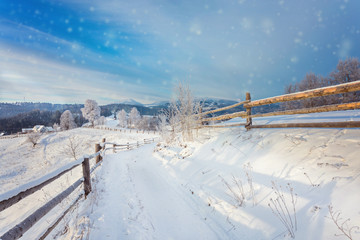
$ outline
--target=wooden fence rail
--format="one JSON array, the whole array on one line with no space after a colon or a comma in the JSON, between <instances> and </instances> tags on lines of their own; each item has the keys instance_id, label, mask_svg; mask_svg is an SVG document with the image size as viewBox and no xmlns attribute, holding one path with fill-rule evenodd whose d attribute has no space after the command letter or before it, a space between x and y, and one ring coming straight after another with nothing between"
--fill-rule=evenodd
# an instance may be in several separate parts
<instances>
[{"instance_id":1,"label":"wooden fence rail","mask_svg":"<svg viewBox=\"0 0 360 240\"><path fill-rule=\"evenodd\" d=\"M47 230L39 239L43 239L50 233L70 209L80 200L82 196L86 196L92 191L91 182L91 174L101 163L102 157L108 149L114 149L112 148L106 148L106 144L110 144L104 138L101 144L95 144L95 154L78 160L71 164L59 173L52 174L48 179L34 186L29 187L25 190L18 193L11 197L0 202L0 212L12 206L28 196L41 189L47 185L58 179L66 173L81 165L82 165L83 178L79 179L65 190L60 193L21 222L5 233L0 238L2 240L18 239L38 221L74 191L83 183L84 189L84 193L80 194L69 208L65 210L63 214ZM111 143L117 150L124 149L132 149L148 143L154 142L154 138L150 139L144 139L143 143L138 142L134 143L121 144ZM96 158L96 164L90 169L89 159ZM123 148L118 148L119 145Z\"/></svg>"},{"instance_id":2,"label":"wooden fence rail","mask_svg":"<svg viewBox=\"0 0 360 240\"><path fill-rule=\"evenodd\" d=\"M341 94L351 92L360 91L360 80L357 81L326 87L278 96L252 101L251 98L250 93L246 93L246 100L230 106L213 110L195 115L201 117L211 113L229 109L241 105L243 105L246 111L239 112L217 116L218 117L203 118L199 119L199 123L214 121L226 120L238 117L246 118L246 123L241 123L226 125L220 125L217 127L228 127L245 125L246 129L257 128L277 128L314 127L321 128L319 127L328 128L354 128L360 127L360 122L355 121L347 122L333 122L311 123L285 123L277 124L257 125L253 125L252 120L254 118L285 115L302 114L326 112L335 111L360 109L360 102L355 102L329 105L317 107L281 111L265 113L252 114L252 108L254 107L276 103L286 102L325 96L337 94ZM207 127L216 127L214 126L204 126Z\"/></svg>"}]
</instances>

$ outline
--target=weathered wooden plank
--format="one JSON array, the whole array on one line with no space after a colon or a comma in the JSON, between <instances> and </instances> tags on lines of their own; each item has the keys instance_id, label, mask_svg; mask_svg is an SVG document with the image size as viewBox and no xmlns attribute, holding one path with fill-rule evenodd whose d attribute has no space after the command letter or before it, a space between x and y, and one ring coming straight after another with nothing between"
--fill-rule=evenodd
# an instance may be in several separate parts
<instances>
[{"instance_id":1,"label":"weathered wooden plank","mask_svg":"<svg viewBox=\"0 0 360 240\"><path fill-rule=\"evenodd\" d=\"M100 144L95 144L95 153L99 152L101 149L101 148ZM98 155L96 157L96 163L97 163L101 161L101 157L102 156Z\"/></svg>"},{"instance_id":2,"label":"weathered wooden plank","mask_svg":"<svg viewBox=\"0 0 360 240\"><path fill-rule=\"evenodd\" d=\"M305 114L312 113L327 112L332 111L349 110L360 109L360 102L352 102L354 103L337 104L324 106L309 108L300 109L290 110L275 112L256 114L251 115L252 118L264 117L275 116L284 115ZM246 116L242 117L245 118Z\"/></svg>"},{"instance_id":3,"label":"weathered wooden plank","mask_svg":"<svg viewBox=\"0 0 360 240\"><path fill-rule=\"evenodd\" d=\"M337 94L358 91L360 91L360 80L352 82L327 87L309 90L301 92L294 93L263 99L253 101L249 103L245 103L244 106L245 108L258 106L282 102L298 100L309 98L319 97L324 96Z\"/></svg>"},{"instance_id":4,"label":"weathered wooden plank","mask_svg":"<svg viewBox=\"0 0 360 240\"><path fill-rule=\"evenodd\" d=\"M283 123L277 124L257 125L252 125L251 128L360 128L360 121L351 121L347 122L331 122L311 123Z\"/></svg>"},{"instance_id":5,"label":"weathered wooden plank","mask_svg":"<svg viewBox=\"0 0 360 240\"><path fill-rule=\"evenodd\" d=\"M81 164L76 164L70 168L43 182L38 185L37 185L19 193L16 195L8 199L4 200L0 202L0 212L9 207L15 204L26 197L39 190L47 185L60 177L64 174L72 170L76 167L80 165Z\"/></svg>"},{"instance_id":6,"label":"weathered wooden plank","mask_svg":"<svg viewBox=\"0 0 360 240\"><path fill-rule=\"evenodd\" d=\"M92 190L91 185L90 167L89 163L89 159L87 158L86 157L82 163L82 167L84 180L84 187L85 199L87 196L91 191Z\"/></svg>"},{"instance_id":7,"label":"weathered wooden plank","mask_svg":"<svg viewBox=\"0 0 360 240\"><path fill-rule=\"evenodd\" d=\"M251 107L246 107L246 129L250 129L249 128L252 124L251 111ZM249 92L246 92L246 100L250 102L249 103L251 102L251 96Z\"/></svg>"},{"instance_id":8,"label":"weathered wooden plank","mask_svg":"<svg viewBox=\"0 0 360 240\"><path fill-rule=\"evenodd\" d=\"M207 118L201 119L201 122L205 122L221 120L232 119L232 118L241 117L246 115L246 112L244 111L240 112L239 112L223 115L219 116L210 118Z\"/></svg>"},{"instance_id":9,"label":"weathered wooden plank","mask_svg":"<svg viewBox=\"0 0 360 240\"><path fill-rule=\"evenodd\" d=\"M242 105L245 103L248 103L248 101L246 100L241 102L225 107L216 109L205 112L200 113L195 116L203 116L213 113L226 110Z\"/></svg>"},{"instance_id":10,"label":"weathered wooden plank","mask_svg":"<svg viewBox=\"0 0 360 240\"><path fill-rule=\"evenodd\" d=\"M76 204L81 198L82 198L83 194L80 194L76 200L70 205L68 209L67 208L65 212L63 212L63 213L47 230L39 239L40 240L44 240L51 232L59 223L66 215Z\"/></svg>"},{"instance_id":11,"label":"weathered wooden plank","mask_svg":"<svg viewBox=\"0 0 360 240\"><path fill-rule=\"evenodd\" d=\"M17 239L19 238L28 230L39 220L64 199L68 196L82 183L82 179L79 179L73 184L64 191L63 192L59 194L47 203L25 219L20 223L0 237L0 239L4 240Z\"/></svg>"}]
</instances>

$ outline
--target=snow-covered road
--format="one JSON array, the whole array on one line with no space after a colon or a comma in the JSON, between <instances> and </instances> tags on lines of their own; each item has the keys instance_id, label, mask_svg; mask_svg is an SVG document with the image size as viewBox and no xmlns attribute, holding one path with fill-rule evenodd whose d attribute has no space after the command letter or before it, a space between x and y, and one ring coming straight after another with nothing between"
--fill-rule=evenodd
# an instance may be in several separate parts
<instances>
[{"instance_id":1,"label":"snow-covered road","mask_svg":"<svg viewBox=\"0 0 360 240\"><path fill-rule=\"evenodd\" d=\"M91 222L90 239L207 239L221 239L225 233L214 228L214 223L209 219L204 219L201 214L196 205L191 198L191 193L184 194L183 189L176 181L151 154L143 154L152 152L154 145L148 145L130 152L123 152L107 156L99 173L102 177L96 186L98 195L97 203L89 217Z\"/></svg>"}]
</instances>

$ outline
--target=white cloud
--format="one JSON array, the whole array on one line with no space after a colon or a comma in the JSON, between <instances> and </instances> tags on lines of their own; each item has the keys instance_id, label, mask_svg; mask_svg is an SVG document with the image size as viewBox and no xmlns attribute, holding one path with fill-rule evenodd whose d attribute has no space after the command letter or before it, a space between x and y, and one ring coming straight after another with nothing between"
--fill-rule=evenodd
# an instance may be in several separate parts
<instances>
[{"instance_id":1,"label":"white cloud","mask_svg":"<svg viewBox=\"0 0 360 240\"><path fill-rule=\"evenodd\" d=\"M10 82L11 84L2 85L1 89L0 96L3 101L7 99L21 100L25 97L29 101L44 101L64 103L79 103L83 102L88 98L101 99L104 97L114 102L118 101L118 96L136 99L140 101L144 101L144 94L152 90L143 85L139 84L141 80L133 84L129 77L102 72L83 69L78 68L47 59L45 59L22 52L8 52L6 47L0 44L0 64L5 71L0 72L0 82ZM166 98L166 96L159 97L149 94L150 98L146 101L155 101ZM121 82L121 87L118 87L117 82Z\"/></svg>"}]
</instances>

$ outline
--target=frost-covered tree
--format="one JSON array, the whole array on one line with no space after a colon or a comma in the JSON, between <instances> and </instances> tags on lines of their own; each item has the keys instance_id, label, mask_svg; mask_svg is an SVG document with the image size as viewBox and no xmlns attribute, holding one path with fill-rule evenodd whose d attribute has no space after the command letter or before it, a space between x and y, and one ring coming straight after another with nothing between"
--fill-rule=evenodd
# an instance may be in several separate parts
<instances>
[{"instance_id":1,"label":"frost-covered tree","mask_svg":"<svg viewBox=\"0 0 360 240\"><path fill-rule=\"evenodd\" d=\"M123 128L127 127L126 126L127 120L127 114L125 110L123 108L122 110L118 112L117 116L119 123L118 125Z\"/></svg>"},{"instance_id":2,"label":"frost-covered tree","mask_svg":"<svg viewBox=\"0 0 360 240\"><path fill-rule=\"evenodd\" d=\"M96 124L94 125L105 125L106 124L106 120L105 116L101 116L97 119L96 119L94 123Z\"/></svg>"},{"instance_id":3,"label":"frost-covered tree","mask_svg":"<svg viewBox=\"0 0 360 240\"><path fill-rule=\"evenodd\" d=\"M141 118L141 116L139 112L136 107L133 107L131 110L129 118L129 126L133 128L137 127L137 125Z\"/></svg>"},{"instance_id":4,"label":"frost-covered tree","mask_svg":"<svg viewBox=\"0 0 360 240\"><path fill-rule=\"evenodd\" d=\"M200 107L200 103L195 101L189 86L183 83L179 82L175 89L175 94L176 98L172 100L170 108L168 115L169 115L169 120L172 127L173 131L181 133L184 141L193 141L193 130L197 127L198 123L197 122L198 118L195 114L199 113Z\"/></svg>"},{"instance_id":5,"label":"frost-covered tree","mask_svg":"<svg viewBox=\"0 0 360 240\"><path fill-rule=\"evenodd\" d=\"M152 131L156 131L158 127L159 121L158 117L153 116L153 117L149 119L149 128L148 130Z\"/></svg>"},{"instance_id":6,"label":"frost-covered tree","mask_svg":"<svg viewBox=\"0 0 360 240\"><path fill-rule=\"evenodd\" d=\"M75 125L74 119L72 113L68 110L67 110L63 112L60 118L60 126L61 130L67 130L71 129L76 128L76 123Z\"/></svg>"},{"instance_id":7,"label":"frost-covered tree","mask_svg":"<svg viewBox=\"0 0 360 240\"><path fill-rule=\"evenodd\" d=\"M87 99L85 103L84 108L81 108L81 112L82 112L84 118L88 120L91 124L93 126L96 119L98 119L100 116L100 107L99 107L97 102L94 100Z\"/></svg>"},{"instance_id":8,"label":"frost-covered tree","mask_svg":"<svg viewBox=\"0 0 360 240\"><path fill-rule=\"evenodd\" d=\"M297 92L334 85L346 83L354 81L360 80L360 61L356 58L349 58L345 60L340 60L335 70L331 72L329 76L324 77L313 73L307 73L303 80L300 81L300 82L288 85L285 89L286 94ZM332 95L314 98L288 102L282 103L284 109L306 108L334 104L345 103L357 101L360 101L360 92L350 92L336 95Z\"/></svg>"},{"instance_id":9,"label":"frost-covered tree","mask_svg":"<svg viewBox=\"0 0 360 240\"><path fill-rule=\"evenodd\" d=\"M331 85L346 83L355 81L360 80L360 63L358 59L356 58L349 58L345 60L340 60L337 65L336 70L331 73L330 75L330 79ZM341 94L341 101L337 101L340 102L345 103L349 102L358 101L360 100L360 93L358 92L349 92L351 93L347 93Z\"/></svg>"},{"instance_id":10,"label":"frost-covered tree","mask_svg":"<svg viewBox=\"0 0 360 240\"><path fill-rule=\"evenodd\" d=\"M148 118L144 116L140 118L136 125L136 128L140 130L149 130L149 118Z\"/></svg>"}]
</instances>

